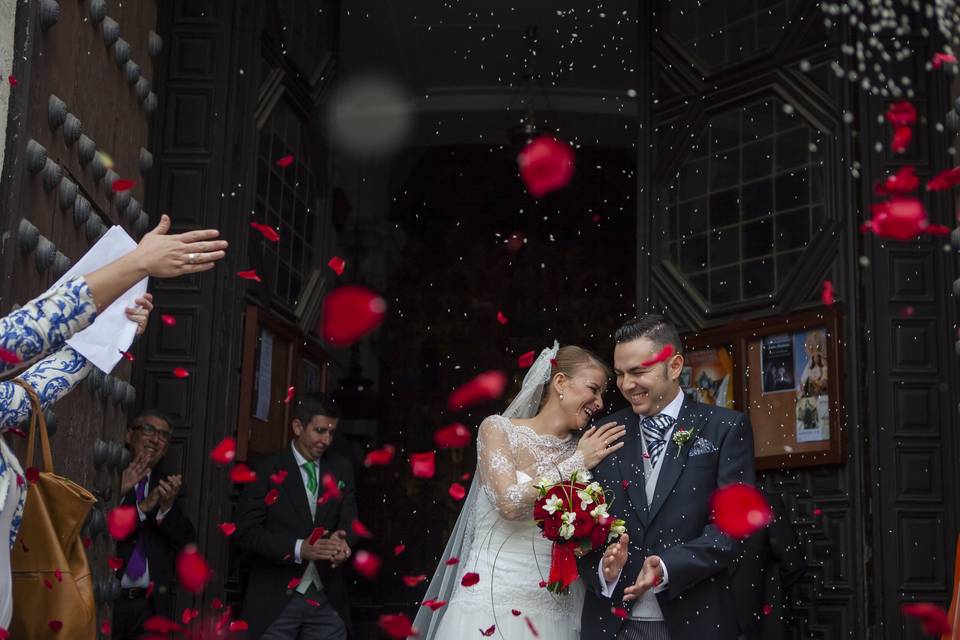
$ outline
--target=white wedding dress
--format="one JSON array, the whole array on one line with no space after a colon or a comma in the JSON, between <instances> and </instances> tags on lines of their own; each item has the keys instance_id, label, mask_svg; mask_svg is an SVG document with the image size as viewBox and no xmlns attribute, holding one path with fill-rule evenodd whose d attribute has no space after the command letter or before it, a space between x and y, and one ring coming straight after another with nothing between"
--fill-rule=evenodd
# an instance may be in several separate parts
<instances>
[{"instance_id":1,"label":"white wedding dress","mask_svg":"<svg viewBox=\"0 0 960 640\"><path fill-rule=\"evenodd\" d=\"M578 640L585 587L578 579L566 595L554 594L539 585L549 576L552 543L543 537L533 518L533 505L539 495L535 484L541 477L553 481L568 479L573 471L584 469L583 456L576 452L577 440L572 437L561 438L538 434L528 427L517 425L503 416L495 415L483 420L478 433L478 469L465 510L457 527L463 526L462 556L446 577L450 602L433 614L423 607L415 624L423 639L452 640L480 637L479 633L495 625L496 629L490 636L510 640L532 638L531 624L541 638L557 640ZM462 577L469 572L479 574L479 583L469 587L461 586ZM445 582L439 569L427 597L437 597L437 583Z\"/></svg>"}]
</instances>

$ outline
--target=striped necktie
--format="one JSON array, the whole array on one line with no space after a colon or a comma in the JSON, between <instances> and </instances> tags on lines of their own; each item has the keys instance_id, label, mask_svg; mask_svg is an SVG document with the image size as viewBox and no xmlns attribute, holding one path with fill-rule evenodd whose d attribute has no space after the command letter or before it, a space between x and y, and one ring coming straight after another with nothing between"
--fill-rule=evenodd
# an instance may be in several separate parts
<instances>
[{"instance_id":1,"label":"striped necktie","mask_svg":"<svg viewBox=\"0 0 960 640\"><path fill-rule=\"evenodd\" d=\"M640 424L642 434L646 441L646 446L650 459L651 466L656 467L657 462L667 443L665 437L666 434L675 422L675 419L665 414L660 414L655 416L644 418Z\"/></svg>"}]
</instances>

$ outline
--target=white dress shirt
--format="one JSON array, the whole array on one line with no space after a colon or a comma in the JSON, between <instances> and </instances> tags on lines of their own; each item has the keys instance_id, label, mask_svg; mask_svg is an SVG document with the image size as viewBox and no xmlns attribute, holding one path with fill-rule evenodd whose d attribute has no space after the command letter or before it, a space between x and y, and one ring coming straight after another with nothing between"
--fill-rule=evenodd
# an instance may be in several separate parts
<instances>
[{"instance_id":1,"label":"white dress shirt","mask_svg":"<svg viewBox=\"0 0 960 640\"><path fill-rule=\"evenodd\" d=\"M308 472L304 466L308 461L300 453L293 442L291 442L292 451L300 472L305 491L312 520L316 517L318 495L310 491L308 481ZM313 560L309 562L295 591L305 594L310 585L314 584L318 590L322 588L322 583L317 569ZM297 564L303 564L301 550L304 540L299 538L295 544L294 559ZM317 477L317 485L319 490L319 477Z\"/></svg>"},{"instance_id":2,"label":"white dress shirt","mask_svg":"<svg viewBox=\"0 0 960 640\"><path fill-rule=\"evenodd\" d=\"M663 572L663 578L653 589L646 592L635 602L631 610L631 619L655 621L664 619L655 595L666 589L669 582L669 576L666 564L661 560L660 566ZM656 466L652 466L647 455L647 445L646 440L641 431L641 440L643 444L644 464L646 475L645 489L648 506L651 504L661 469L666 456L668 446L664 446ZM684 398L683 390L679 390L675 398L661 411L657 415L668 415L674 420L674 426L670 427L664 435L664 439L669 444ZM607 582L603 574L603 561L598 565L598 575L600 582L602 595L611 599L621 576L619 573L613 581ZM641 421L648 416L640 416Z\"/></svg>"}]
</instances>

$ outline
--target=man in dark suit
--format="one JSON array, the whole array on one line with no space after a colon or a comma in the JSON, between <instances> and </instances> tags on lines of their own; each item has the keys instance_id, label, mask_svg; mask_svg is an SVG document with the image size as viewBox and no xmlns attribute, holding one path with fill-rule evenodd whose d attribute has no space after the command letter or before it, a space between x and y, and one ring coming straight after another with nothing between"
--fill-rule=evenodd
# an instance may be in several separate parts
<instances>
[{"instance_id":1,"label":"man in dark suit","mask_svg":"<svg viewBox=\"0 0 960 640\"><path fill-rule=\"evenodd\" d=\"M169 446L172 433L169 421L159 411L151 410L140 414L130 422L126 437L127 445L132 454L132 460L121 476L121 505L134 506L138 512L137 528L129 537L117 543L117 555L123 563L119 572L121 579L121 597L114 603L112 637L118 640L135 640L142 636L144 622L155 614L170 617L173 613L173 591L177 584L175 565L177 555L184 546L195 541L195 528L181 507L182 475L169 475L158 468Z\"/></svg>"},{"instance_id":2,"label":"man in dark suit","mask_svg":"<svg viewBox=\"0 0 960 640\"><path fill-rule=\"evenodd\" d=\"M269 640L341 640L347 637L349 614L345 585L339 567L350 555L355 539L353 524L357 517L354 479L350 464L344 458L328 452L337 426L339 411L333 401L319 393L299 399L292 420L293 441L287 447L255 464L256 480L245 488L238 506L236 544L250 555L250 573L245 595L243 614L249 625L250 638Z\"/></svg>"},{"instance_id":3,"label":"man in dark suit","mask_svg":"<svg viewBox=\"0 0 960 640\"><path fill-rule=\"evenodd\" d=\"M627 425L624 447L594 468L594 476L612 495L612 513L626 521L627 532L603 552L596 551L580 559L580 572L587 587L581 636L584 640L608 638L632 640L737 640L738 630L728 570L737 557L740 546L711 523L710 499L716 489L731 483L754 483L752 427L744 414L690 400L682 392L678 382L683 366L682 346L676 329L661 316L649 315L627 321L615 334L614 368L618 387L631 407L602 419ZM673 346L672 356L664 349Z\"/></svg>"},{"instance_id":4,"label":"man in dark suit","mask_svg":"<svg viewBox=\"0 0 960 640\"><path fill-rule=\"evenodd\" d=\"M787 636L783 617L784 597L788 590L806 572L806 563L782 498L776 493L763 492L773 512L774 520L767 528L756 533L745 541L743 555L733 574L733 591L741 637L745 640L784 640Z\"/></svg>"}]
</instances>

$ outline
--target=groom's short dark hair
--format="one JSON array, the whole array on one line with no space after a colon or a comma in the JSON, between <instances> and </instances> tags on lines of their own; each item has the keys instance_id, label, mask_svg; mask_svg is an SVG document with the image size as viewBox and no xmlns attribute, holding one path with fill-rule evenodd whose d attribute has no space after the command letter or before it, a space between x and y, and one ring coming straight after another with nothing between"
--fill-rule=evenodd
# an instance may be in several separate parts
<instances>
[{"instance_id":1,"label":"groom's short dark hair","mask_svg":"<svg viewBox=\"0 0 960 640\"><path fill-rule=\"evenodd\" d=\"M642 338L647 338L653 342L661 348L669 344L673 346L676 354L682 353L682 345L679 334L674 325L662 316L657 314L647 314L635 317L627 321L618 328L614 336L615 342L620 343L630 342Z\"/></svg>"}]
</instances>

